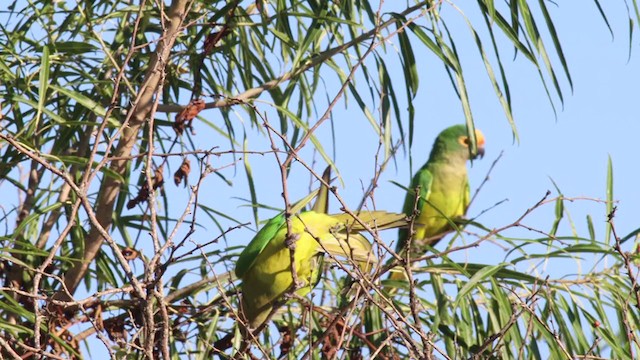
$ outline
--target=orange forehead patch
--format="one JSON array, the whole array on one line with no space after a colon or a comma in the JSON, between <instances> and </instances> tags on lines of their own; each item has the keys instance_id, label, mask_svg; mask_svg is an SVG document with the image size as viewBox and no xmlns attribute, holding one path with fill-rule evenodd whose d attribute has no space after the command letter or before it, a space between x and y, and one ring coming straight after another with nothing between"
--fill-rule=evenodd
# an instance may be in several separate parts
<instances>
[{"instance_id":1,"label":"orange forehead patch","mask_svg":"<svg viewBox=\"0 0 640 360\"><path fill-rule=\"evenodd\" d=\"M475 131L476 141L477 147L484 147L485 143L485 138L483 134L480 130L476 129ZM457 139L459 143L465 146L469 146L470 140L467 136L461 136Z\"/></svg>"},{"instance_id":2,"label":"orange forehead patch","mask_svg":"<svg viewBox=\"0 0 640 360\"><path fill-rule=\"evenodd\" d=\"M485 144L485 138L483 134L480 130L476 129L475 131L477 146L479 147L483 147Z\"/></svg>"}]
</instances>

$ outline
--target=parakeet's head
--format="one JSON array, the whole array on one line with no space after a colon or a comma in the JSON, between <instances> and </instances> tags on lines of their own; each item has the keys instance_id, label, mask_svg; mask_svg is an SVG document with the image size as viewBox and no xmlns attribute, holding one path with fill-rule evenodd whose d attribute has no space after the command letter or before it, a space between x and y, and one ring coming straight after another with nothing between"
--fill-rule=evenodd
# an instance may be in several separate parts
<instances>
[{"instance_id":1,"label":"parakeet's head","mask_svg":"<svg viewBox=\"0 0 640 360\"><path fill-rule=\"evenodd\" d=\"M456 157L466 160L478 158L478 156L483 157L485 149L485 139L483 133L479 130L475 128L475 133L477 149L476 154L471 154L470 148L471 140L468 135L467 128L465 124L459 124L444 129L438 136L435 141L431 154L431 159L435 159L441 157L445 157L449 158Z\"/></svg>"}]
</instances>

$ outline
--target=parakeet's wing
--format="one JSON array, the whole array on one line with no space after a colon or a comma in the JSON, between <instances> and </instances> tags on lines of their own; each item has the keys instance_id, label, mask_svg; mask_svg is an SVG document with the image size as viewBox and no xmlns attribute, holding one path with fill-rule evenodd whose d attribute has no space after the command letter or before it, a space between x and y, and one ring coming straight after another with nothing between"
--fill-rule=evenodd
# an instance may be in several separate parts
<instances>
[{"instance_id":1,"label":"parakeet's wing","mask_svg":"<svg viewBox=\"0 0 640 360\"><path fill-rule=\"evenodd\" d=\"M246 272L250 269L257 257L263 250L282 226L285 224L285 218L283 212L268 221L258 232L251 241L240 254L236 263L235 273L238 278L242 278Z\"/></svg>"},{"instance_id":2,"label":"parakeet's wing","mask_svg":"<svg viewBox=\"0 0 640 360\"><path fill-rule=\"evenodd\" d=\"M403 212L408 216L412 215L415 207L419 210L423 209L429 199L431 192L431 185L433 181L433 175L426 167L422 169L415 175L407 192L403 208ZM396 251L402 250L405 246L410 231L406 228L399 228L399 239L396 247ZM420 188L420 192L417 205L416 204L416 198L415 189L419 186Z\"/></svg>"},{"instance_id":3,"label":"parakeet's wing","mask_svg":"<svg viewBox=\"0 0 640 360\"><path fill-rule=\"evenodd\" d=\"M428 200L431 193L431 185L433 181L433 175L428 169L424 168L415 175L410 188L405 199L403 210L405 214L409 215L413 213L416 197L415 190L419 185L420 189L420 196L418 200L417 209L420 210L426 205L426 200Z\"/></svg>"},{"instance_id":4,"label":"parakeet's wing","mask_svg":"<svg viewBox=\"0 0 640 360\"><path fill-rule=\"evenodd\" d=\"M471 199L470 190L469 180L468 177L466 177L465 186L463 197L464 210L464 214L466 214L467 211L470 204Z\"/></svg>"},{"instance_id":5,"label":"parakeet's wing","mask_svg":"<svg viewBox=\"0 0 640 360\"><path fill-rule=\"evenodd\" d=\"M280 214L269 220L258 232L240 255L236 263L235 273L238 278L242 278L246 272L250 269L257 257L272 239L277 232L285 223L284 213L280 213ZM320 189L316 189L308 195L291 206L291 212L295 214L298 212L305 206L315 197L319 194Z\"/></svg>"}]
</instances>

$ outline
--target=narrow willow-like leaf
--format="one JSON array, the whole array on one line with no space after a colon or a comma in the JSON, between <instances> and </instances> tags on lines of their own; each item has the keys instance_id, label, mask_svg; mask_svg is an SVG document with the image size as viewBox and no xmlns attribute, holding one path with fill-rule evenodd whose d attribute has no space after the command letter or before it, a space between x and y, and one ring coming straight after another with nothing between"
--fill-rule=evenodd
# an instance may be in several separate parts
<instances>
[{"instance_id":1,"label":"narrow willow-like leaf","mask_svg":"<svg viewBox=\"0 0 640 360\"><path fill-rule=\"evenodd\" d=\"M81 93L70 89L65 87L61 87L56 85L50 84L48 87L74 100L100 117L104 118L106 115L106 109L102 106L93 100ZM109 125L115 127L119 126L119 123L114 118L108 118Z\"/></svg>"},{"instance_id":2,"label":"narrow willow-like leaf","mask_svg":"<svg viewBox=\"0 0 640 360\"><path fill-rule=\"evenodd\" d=\"M566 60L564 54L554 23L548 11L544 0L539 0L539 4L541 9L548 29L557 54L560 60L571 89L573 90L573 82L570 73L568 65Z\"/></svg>"},{"instance_id":3,"label":"narrow willow-like leaf","mask_svg":"<svg viewBox=\"0 0 640 360\"><path fill-rule=\"evenodd\" d=\"M557 232L559 226L564 214L564 201L562 195L561 195L556 199L555 210L555 218L549 233L551 236L555 236Z\"/></svg>"},{"instance_id":4,"label":"narrow willow-like leaf","mask_svg":"<svg viewBox=\"0 0 640 360\"><path fill-rule=\"evenodd\" d=\"M597 321L601 323L596 332L606 343L615 356L611 358L624 359L628 359L632 357L628 350L628 336L622 332L617 336L619 334L614 334L609 319L610 314L600 306L595 309L598 310L598 315L599 319L595 318L588 313L583 311L583 314L588 318L590 323L593 324ZM620 320L617 316L616 320ZM593 302L597 304L599 302Z\"/></svg>"},{"instance_id":5,"label":"narrow willow-like leaf","mask_svg":"<svg viewBox=\"0 0 640 360\"><path fill-rule=\"evenodd\" d=\"M525 28L534 46L538 51L545 65L547 72L551 78L553 84L559 99L563 105L564 100L561 88L553 67L542 39L540 36L535 20L531 13L526 0L520 0L521 15L525 24Z\"/></svg>"},{"instance_id":6,"label":"narrow willow-like leaf","mask_svg":"<svg viewBox=\"0 0 640 360\"><path fill-rule=\"evenodd\" d=\"M590 238L593 242L596 238L595 231L592 218L591 215L587 215L586 218L587 226Z\"/></svg>"},{"instance_id":7,"label":"narrow willow-like leaf","mask_svg":"<svg viewBox=\"0 0 640 360\"><path fill-rule=\"evenodd\" d=\"M478 309L474 306L476 301L471 297L465 297L461 302L459 307L460 319L457 320L457 325L456 329L458 337L462 339L465 344L473 344L475 339L474 338L474 334L478 328L474 322L475 317L473 313L474 309Z\"/></svg>"},{"instance_id":8,"label":"narrow willow-like leaf","mask_svg":"<svg viewBox=\"0 0 640 360\"><path fill-rule=\"evenodd\" d=\"M612 37L612 40L614 40L614 34L612 28L606 15L600 3L600 0L594 0L594 2L598 10L601 17L605 23Z\"/></svg>"},{"instance_id":9,"label":"narrow willow-like leaf","mask_svg":"<svg viewBox=\"0 0 640 360\"><path fill-rule=\"evenodd\" d=\"M458 304L461 298L468 296L470 292L477 288L480 284L490 278L495 274L505 267L509 265L509 264L504 263L492 266L486 266L475 273L463 287L459 291L457 295L456 299L453 303L454 307L458 307Z\"/></svg>"},{"instance_id":10,"label":"narrow willow-like leaf","mask_svg":"<svg viewBox=\"0 0 640 360\"><path fill-rule=\"evenodd\" d=\"M501 286L497 279L495 277L490 280L492 285L491 292L493 295L492 299L495 304L492 308L493 311L498 313L501 319L502 326L507 324L514 312L509 295L508 290ZM525 341L516 322L505 334L505 344L509 344L513 343L513 348L521 349Z\"/></svg>"},{"instance_id":11,"label":"narrow willow-like leaf","mask_svg":"<svg viewBox=\"0 0 640 360\"><path fill-rule=\"evenodd\" d=\"M515 123L511 108L510 100L505 97L496 79L495 74L487 55L485 52L481 39L469 20L469 19L465 17L468 26L474 37L477 46L484 63L487 74L492 84L495 93L501 105L509 123L511 125L512 131L516 140L518 139ZM503 83L506 87L506 79L503 72ZM500 63L501 71L502 73L502 66Z\"/></svg>"},{"instance_id":12,"label":"narrow willow-like leaf","mask_svg":"<svg viewBox=\"0 0 640 360\"><path fill-rule=\"evenodd\" d=\"M245 154L243 161L244 166L250 193L251 198L252 210L257 230L259 226L258 207L256 205L258 204L257 195L255 189L254 179L252 174L252 170L248 158L250 157ZM243 151L248 151L248 140L245 133L245 137L243 143Z\"/></svg>"},{"instance_id":13,"label":"narrow willow-like leaf","mask_svg":"<svg viewBox=\"0 0 640 360\"><path fill-rule=\"evenodd\" d=\"M322 36L323 32L322 28L323 28L324 23L323 19L327 13L324 7L317 16L314 16L314 18L307 28L302 41L298 41L299 44L296 50L296 54L293 60L292 64L292 68L297 68L305 56L305 55L314 42L315 42Z\"/></svg>"},{"instance_id":14,"label":"narrow willow-like leaf","mask_svg":"<svg viewBox=\"0 0 640 360\"><path fill-rule=\"evenodd\" d=\"M434 40L429 37L426 32L422 30L423 29L416 24L412 23L407 26L418 38L418 39L422 41L434 55L438 56L443 63L447 66L453 67L453 64L449 62L449 59L444 55L443 51Z\"/></svg>"},{"instance_id":15,"label":"narrow willow-like leaf","mask_svg":"<svg viewBox=\"0 0 640 360\"><path fill-rule=\"evenodd\" d=\"M68 121L54 112L50 110L45 107L43 111L50 119L64 126L67 125L72 127L73 123ZM38 104L34 101L30 99L24 97L20 95L16 95L11 98L11 100L23 103L33 108L37 108ZM84 124L91 124L91 122L87 122Z\"/></svg>"},{"instance_id":16,"label":"narrow willow-like leaf","mask_svg":"<svg viewBox=\"0 0 640 360\"><path fill-rule=\"evenodd\" d=\"M14 71L12 71L10 67L7 65L2 57L0 57L0 69L4 74L4 76L6 76L12 81L16 79L17 75Z\"/></svg>"},{"instance_id":17,"label":"narrow willow-like leaf","mask_svg":"<svg viewBox=\"0 0 640 360\"><path fill-rule=\"evenodd\" d=\"M633 0L632 2L633 6L634 14L635 12L635 17L638 23L640 23L640 7L638 6L638 2L637 0ZM630 20L632 20L631 18L630 16Z\"/></svg>"},{"instance_id":18,"label":"narrow willow-like leaf","mask_svg":"<svg viewBox=\"0 0 640 360\"><path fill-rule=\"evenodd\" d=\"M582 312L578 303L574 301L570 303L566 301L563 296L564 303L565 302L567 307L572 307L572 312L573 317L569 317L573 327L575 336L577 337L578 342L580 346L579 351L581 353L586 353L589 348L590 348L590 344L585 335L584 329L592 325L588 323L584 320L579 317Z\"/></svg>"},{"instance_id":19,"label":"narrow willow-like leaf","mask_svg":"<svg viewBox=\"0 0 640 360\"><path fill-rule=\"evenodd\" d=\"M416 61L412 47L406 31L400 30L400 27L406 22L406 18L402 17L396 24L399 30L398 35L398 39L401 51L402 67L405 77L405 82L410 93L409 102L415 97L419 86L419 76Z\"/></svg>"},{"instance_id":20,"label":"narrow willow-like leaf","mask_svg":"<svg viewBox=\"0 0 640 360\"><path fill-rule=\"evenodd\" d=\"M607 166L606 189L606 217L613 216L614 203L613 205L614 198L613 191L613 168L611 156L609 154L608 159ZM611 243L611 235L612 229L611 222L607 222L605 226L605 244L610 245Z\"/></svg>"},{"instance_id":21,"label":"narrow willow-like leaf","mask_svg":"<svg viewBox=\"0 0 640 360\"><path fill-rule=\"evenodd\" d=\"M554 316L553 317L557 323L558 338L564 345L567 351L572 354L579 353L577 347L576 340L572 332L572 327L566 322L565 315L569 320L575 316L571 311L571 309L567 307L565 299L561 296L557 296L553 299L550 299L551 309Z\"/></svg>"},{"instance_id":22,"label":"narrow willow-like leaf","mask_svg":"<svg viewBox=\"0 0 640 360\"><path fill-rule=\"evenodd\" d=\"M462 68L460 64L459 57L455 47L455 44L447 27L442 23L448 36L450 46L449 48L441 34L437 31L434 32L435 37L438 44L449 61L453 66L453 75L455 79L455 86L459 99L460 99L467 127L471 141L471 153L477 153L477 145L475 137L474 122L471 109L470 100L467 93L466 84L463 74Z\"/></svg>"},{"instance_id":23,"label":"narrow willow-like leaf","mask_svg":"<svg viewBox=\"0 0 640 360\"><path fill-rule=\"evenodd\" d=\"M482 0L485 5L487 10L487 14L492 23L493 22L495 17L496 12L494 0Z\"/></svg>"},{"instance_id":24,"label":"narrow willow-like leaf","mask_svg":"<svg viewBox=\"0 0 640 360\"><path fill-rule=\"evenodd\" d=\"M19 224L15 229L14 234L21 234L24 229L30 224L35 221L39 221L45 214L56 210L64 206L70 205L67 203L54 203L54 204L44 207L40 209L36 212L30 214L21 222Z\"/></svg>"},{"instance_id":25,"label":"narrow willow-like leaf","mask_svg":"<svg viewBox=\"0 0 640 360\"><path fill-rule=\"evenodd\" d=\"M37 112L34 120L32 129L35 133L39 127L38 124L40 123L41 117L47 98L47 92L49 84L50 65L49 48L47 45L44 45L42 53L41 64L39 72L39 79ZM31 132L26 135L30 136L34 134Z\"/></svg>"},{"instance_id":26,"label":"narrow willow-like leaf","mask_svg":"<svg viewBox=\"0 0 640 360\"><path fill-rule=\"evenodd\" d=\"M123 270L110 258L104 252L100 252L96 257L95 262L97 271L95 280L99 289L104 288L109 288L118 287L126 278ZM91 287L91 280L89 277L85 277L85 282L86 290L89 291Z\"/></svg>"},{"instance_id":27,"label":"narrow willow-like leaf","mask_svg":"<svg viewBox=\"0 0 640 360\"><path fill-rule=\"evenodd\" d=\"M511 41L515 48L529 60L538 68L539 66L537 61L533 53L526 44L520 41L518 33L519 25L517 22L517 3L520 0L511 0L512 10L511 15L515 17L515 22L512 27L499 12L496 12L494 17L495 23L502 31L505 36ZM486 6L482 0L477 0L484 14L488 12ZM515 15L513 11L513 7L516 8Z\"/></svg>"},{"instance_id":28,"label":"narrow willow-like leaf","mask_svg":"<svg viewBox=\"0 0 640 360\"><path fill-rule=\"evenodd\" d=\"M381 117L380 121L382 125L381 129L382 133L382 138L380 139L383 145L384 153L384 159L388 159L392 145L391 144L391 120L390 122L391 114L391 101L395 99L396 95L393 89L391 80L384 61L376 56L376 62L378 66L378 71L381 85L383 90L380 105L380 113Z\"/></svg>"},{"instance_id":29,"label":"narrow willow-like leaf","mask_svg":"<svg viewBox=\"0 0 640 360\"><path fill-rule=\"evenodd\" d=\"M509 114L512 114L511 105L511 98L509 85L501 58L499 48L495 36L493 29L493 19L490 20L486 13L483 12L483 17L492 42L493 52L496 57L498 63L498 67L500 71L501 82L504 90L504 100L508 109ZM519 137L517 129L514 121L510 123L511 125L514 141L519 142ZM511 119L513 120L513 115L511 115ZM505 105L503 104L503 110Z\"/></svg>"},{"instance_id":30,"label":"narrow willow-like leaf","mask_svg":"<svg viewBox=\"0 0 640 360\"><path fill-rule=\"evenodd\" d=\"M356 101L365 115L365 116L371 125L378 136L381 136L381 130L375 119L369 109L364 102L361 97L357 89L351 84L349 84L349 88Z\"/></svg>"}]
</instances>

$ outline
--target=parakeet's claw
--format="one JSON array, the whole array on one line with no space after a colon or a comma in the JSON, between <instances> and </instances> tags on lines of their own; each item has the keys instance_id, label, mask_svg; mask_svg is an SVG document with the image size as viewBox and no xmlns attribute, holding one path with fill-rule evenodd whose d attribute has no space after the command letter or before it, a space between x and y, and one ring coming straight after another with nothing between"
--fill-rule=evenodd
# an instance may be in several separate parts
<instances>
[{"instance_id":1,"label":"parakeet's claw","mask_svg":"<svg viewBox=\"0 0 640 360\"><path fill-rule=\"evenodd\" d=\"M294 233L290 234L288 234L288 235L285 239L284 243L287 248L291 250L294 250L296 245L296 243L300 238L300 234Z\"/></svg>"}]
</instances>

